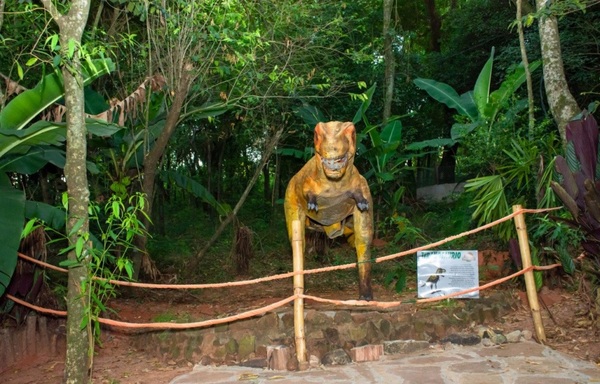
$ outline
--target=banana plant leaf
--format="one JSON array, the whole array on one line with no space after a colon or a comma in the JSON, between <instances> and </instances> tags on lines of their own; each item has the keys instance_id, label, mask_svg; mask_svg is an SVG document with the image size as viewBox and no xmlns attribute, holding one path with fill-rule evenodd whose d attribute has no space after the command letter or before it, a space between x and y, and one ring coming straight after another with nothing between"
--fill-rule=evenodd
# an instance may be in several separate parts
<instances>
[{"instance_id":1,"label":"banana plant leaf","mask_svg":"<svg viewBox=\"0 0 600 384\"><path fill-rule=\"evenodd\" d=\"M457 110L460 114L467 117L472 121L476 121L478 118L478 110L473 97L468 94L461 96L450 85L430 79L417 78L413 81L416 86L426 91L431 97L453 109Z\"/></svg>"},{"instance_id":2,"label":"banana plant leaf","mask_svg":"<svg viewBox=\"0 0 600 384\"><path fill-rule=\"evenodd\" d=\"M162 179L169 183L173 183L186 190L210 205L221 215L227 215L229 211L226 206L220 204L208 190L201 184L192 178L174 171L163 171L161 174Z\"/></svg>"},{"instance_id":3,"label":"banana plant leaf","mask_svg":"<svg viewBox=\"0 0 600 384\"><path fill-rule=\"evenodd\" d=\"M58 231L64 230L66 223L66 213L64 209L40 202L34 201L25 201L25 208L24 215L26 219L31 219L36 218L43 221L48 226Z\"/></svg>"},{"instance_id":4,"label":"banana plant leaf","mask_svg":"<svg viewBox=\"0 0 600 384\"><path fill-rule=\"evenodd\" d=\"M505 107L510 99L526 80L526 74L524 65L521 62L503 81L499 88L491 93L489 96L489 102L484 111L484 116L490 119L494 119L501 109ZM529 64L529 70L531 74L540 67L542 61L535 61Z\"/></svg>"},{"instance_id":5,"label":"banana plant leaf","mask_svg":"<svg viewBox=\"0 0 600 384\"><path fill-rule=\"evenodd\" d=\"M473 96L480 116L487 118L491 117L486 115L486 108L489 103L490 91L493 66L494 53L494 49L493 47L489 58L482 69L475 84L473 91Z\"/></svg>"},{"instance_id":6,"label":"banana plant leaf","mask_svg":"<svg viewBox=\"0 0 600 384\"><path fill-rule=\"evenodd\" d=\"M310 127L314 127L317 123L326 121L325 117L319 109L312 105L305 104L302 106L294 109L294 111L297 115L301 117L304 122Z\"/></svg>"},{"instance_id":7,"label":"banana plant leaf","mask_svg":"<svg viewBox=\"0 0 600 384\"><path fill-rule=\"evenodd\" d=\"M20 130L0 130L0 170L31 174L36 172L47 163L50 162L59 167L64 167L65 158L62 146L66 139L66 123L57 123L45 121L38 121L30 127ZM111 136L123 128L122 127L99 120L88 118L86 122L86 130L94 136L103 137Z\"/></svg>"},{"instance_id":8,"label":"banana plant leaf","mask_svg":"<svg viewBox=\"0 0 600 384\"><path fill-rule=\"evenodd\" d=\"M37 86L20 94L10 101L0 113L0 129L7 130L7 129L16 130L22 129L33 119L40 113L48 107L62 98L64 92L62 74L59 70L43 77ZM94 60L89 63L82 63L82 70L84 85L87 85L97 78L114 70L115 66L111 59L102 59Z\"/></svg>"},{"instance_id":9,"label":"banana plant leaf","mask_svg":"<svg viewBox=\"0 0 600 384\"><path fill-rule=\"evenodd\" d=\"M20 241L20 236L23 225L24 217L25 196L23 192L16 189L12 186L9 179L4 173L0 173L0 204L0 237L0 296L2 296L9 284L17 263L17 251Z\"/></svg>"},{"instance_id":10,"label":"banana plant leaf","mask_svg":"<svg viewBox=\"0 0 600 384\"><path fill-rule=\"evenodd\" d=\"M357 111L352 121L355 125L366 117L365 114L371 104L373 95L376 88L376 85L372 85L365 93L367 97L363 102Z\"/></svg>"}]
</instances>

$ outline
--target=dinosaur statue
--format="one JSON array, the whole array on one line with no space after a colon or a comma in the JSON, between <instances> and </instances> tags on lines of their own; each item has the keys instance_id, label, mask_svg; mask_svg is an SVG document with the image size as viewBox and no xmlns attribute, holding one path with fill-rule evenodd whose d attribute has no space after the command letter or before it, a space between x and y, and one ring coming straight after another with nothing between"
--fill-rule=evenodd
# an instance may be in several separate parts
<instances>
[{"instance_id":1,"label":"dinosaur statue","mask_svg":"<svg viewBox=\"0 0 600 384\"><path fill-rule=\"evenodd\" d=\"M356 134L354 125L350 122L341 122L333 121L326 123L318 123L315 128L314 135L315 154L290 181L286 190L284 206L288 235L292 241L292 220L298 220L303 223L301 237L305 248L305 228L318 231L324 231L329 238L346 235L350 244L354 246L357 254L359 282L359 299L364 300L372 300L370 247L373 234L373 205L368 183L353 164L356 148Z\"/></svg>"}]
</instances>

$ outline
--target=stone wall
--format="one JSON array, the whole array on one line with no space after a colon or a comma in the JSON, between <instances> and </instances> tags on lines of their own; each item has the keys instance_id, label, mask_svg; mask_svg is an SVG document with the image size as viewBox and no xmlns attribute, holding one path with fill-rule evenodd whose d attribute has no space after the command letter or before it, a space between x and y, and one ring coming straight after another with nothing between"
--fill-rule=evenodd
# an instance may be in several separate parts
<instances>
[{"instance_id":1,"label":"stone wall","mask_svg":"<svg viewBox=\"0 0 600 384\"><path fill-rule=\"evenodd\" d=\"M330 351L342 348L346 350L368 344L380 344L385 341L398 340L422 340L434 342L451 333L457 332L473 324L484 324L497 319L509 312L511 301L505 291L489 297L473 300L451 301L446 304L424 306L405 303L396 309L378 310L353 308L309 309L305 311L305 333L308 353L320 359ZM289 307L280 311L268 313L262 316L213 327L193 330L150 332L135 335L133 343L136 348L168 360L207 364L242 364L266 366L266 346L279 345L293 346L294 335L293 314Z\"/></svg>"},{"instance_id":2,"label":"stone wall","mask_svg":"<svg viewBox=\"0 0 600 384\"><path fill-rule=\"evenodd\" d=\"M64 320L51 318L29 314L24 325L17 327L8 327L0 328L0 373L6 369L24 359L34 357L38 355L57 355L59 352L63 354L65 349L64 324Z\"/></svg>"}]
</instances>

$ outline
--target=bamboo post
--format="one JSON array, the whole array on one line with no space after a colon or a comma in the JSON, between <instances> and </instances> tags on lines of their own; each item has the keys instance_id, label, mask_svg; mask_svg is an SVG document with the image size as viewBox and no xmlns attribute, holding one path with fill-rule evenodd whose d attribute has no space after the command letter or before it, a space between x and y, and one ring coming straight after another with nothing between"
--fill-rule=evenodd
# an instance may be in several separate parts
<instances>
[{"instance_id":1,"label":"bamboo post","mask_svg":"<svg viewBox=\"0 0 600 384\"><path fill-rule=\"evenodd\" d=\"M546 338L538 298L533 270L529 270L524 274L527 296L533 319L534 326L537 338L540 343L546 343ZM524 270L532 266L531 256L527 231L524 215L520 214L516 215L514 219L518 237L519 245L523 267ZM522 205L513 205L513 212L516 212L522 209Z\"/></svg>"},{"instance_id":2,"label":"bamboo post","mask_svg":"<svg viewBox=\"0 0 600 384\"><path fill-rule=\"evenodd\" d=\"M308 364L306 356L306 346L304 320L304 305L302 297L297 297L294 301L294 324L296 351L300 371L308 368ZM292 221L292 240L293 262L293 272L300 272L304 270L303 244L302 233L302 223L298 220ZM300 273L293 275L293 286L295 295L302 295L304 292L304 275Z\"/></svg>"}]
</instances>

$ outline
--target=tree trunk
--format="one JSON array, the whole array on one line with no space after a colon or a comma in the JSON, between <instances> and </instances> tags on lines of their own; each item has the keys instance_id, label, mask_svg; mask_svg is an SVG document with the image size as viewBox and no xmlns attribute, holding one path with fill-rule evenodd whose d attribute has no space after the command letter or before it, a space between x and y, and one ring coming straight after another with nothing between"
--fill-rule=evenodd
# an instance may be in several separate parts
<instances>
[{"instance_id":1,"label":"tree trunk","mask_svg":"<svg viewBox=\"0 0 600 384\"><path fill-rule=\"evenodd\" d=\"M391 18L394 1L392 0L384 0L383 19L384 52L385 69L384 80L384 94L383 121L383 125L386 124L391 114L391 106L393 101L393 97L395 73L395 59L393 45L395 34L395 28L391 26Z\"/></svg>"},{"instance_id":2,"label":"tree trunk","mask_svg":"<svg viewBox=\"0 0 600 384\"><path fill-rule=\"evenodd\" d=\"M522 10L523 0L516 0L517 4L516 13L518 34L519 38L521 56L526 76L528 99L528 108L529 124L528 133L529 139L533 139L533 133L535 126L534 104L533 91L533 86L526 48L522 20Z\"/></svg>"},{"instance_id":3,"label":"tree trunk","mask_svg":"<svg viewBox=\"0 0 600 384\"><path fill-rule=\"evenodd\" d=\"M430 37L429 50L432 52L441 52L441 20L436 8L435 0L424 0L429 20L430 32Z\"/></svg>"},{"instance_id":4,"label":"tree trunk","mask_svg":"<svg viewBox=\"0 0 600 384\"><path fill-rule=\"evenodd\" d=\"M71 233L73 229L82 222L81 227L68 239L71 245L75 244L80 237L87 234L89 230L89 219L88 215L89 197L86 163L87 147L84 108L84 95L79 50L75 50L72 58L68 57L67 48L72 41L79 47L89 12L90 0L72 0L68 14L62 16L50 0L42 0L45 8L52 16L59 27L63 59L68 63L63 68L67 130L67 144L65 172L69 201L67 227L67 233ZM82 294L82 284L89 276L89 261L85 249L79 258L74 249L68 253L68 260L79 261L78 265L70 268L68 274L67 313L68 312L66 329L67 337L67 345L65 365L65 382L77 384L89 382L91 378L93 341L89 325L82 328L81 323L90 304L88 295Z\"/></svg>"},{"instance_id":5,"label":"tree trunk","mask_svg":"<svg viewBox=\"0 0 600 384\"><path fill-rule=\"evenodd\" d=\"M275 155L275 171L272 191L271 200L271 204L272 208L274 208L277 200L279 199L280 193L281 188L280 187L281 160L279 155L277 152Z\"/></svg>"},{"instance_id":6,"label":"tree trunk","mask_svg":"<svg viewBox=\"0 0 600 384\"><path fill-rule=\"evenodd\" d=\"M263 191L264 201L268 203L271 199L270 174L269 166L267 162L263 168Z\"/></svg>"},{"instance_id":7,"label":"tree trunk","mask_svg":"<svg viewBox=\"0 0 600 384\"><path fill-rule=\"evenodd\" d=\"M570 119L581 112L581 111L570 91L566 80L562 58L559 32L557 18L553 15L541 16L539 20L539 29L543 67L543 74L546 93L551 112L558 128L563 145L566 145L566 126ZM538 12L551 3L550 0L536 0L536 5Z\"/></svg>"},{"instance_id":8,"label":"tree trunk","mask_svg":"<svg viewBox=\"0 0 600 384\"><path fill-rule=\"evenodd\" d=\"M177 126L190 85L194 77L192 64L188 63L182 71L183 75L179 82L178 89L175 90L175 96L173 102L167 115L164 128L151 149L145 156L144 163L144 172L142 186L142 191L147 197L147 203L145 206L145 212L148 218L152 216L154 201L154 191L157 172L160 161L164 153L169 141ZM152 278L156 277L157 272L146 251L147 247L147 236L139 236L137 245L139 249L134 255L133 259L134 265L134 278L138 279L140 270L142 270ZM148 230L151 225L144 216L141 220Z\"/></svg>"}]
</instances>

